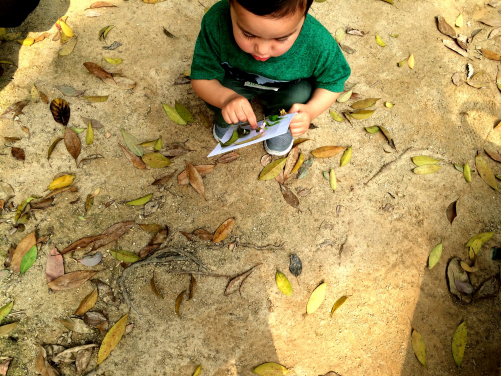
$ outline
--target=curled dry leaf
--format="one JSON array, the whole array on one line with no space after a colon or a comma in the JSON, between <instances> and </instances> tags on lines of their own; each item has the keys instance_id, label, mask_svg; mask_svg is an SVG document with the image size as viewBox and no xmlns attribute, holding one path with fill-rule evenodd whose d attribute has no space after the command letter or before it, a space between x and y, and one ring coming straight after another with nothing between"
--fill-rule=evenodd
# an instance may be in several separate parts
<instances>
[{"instance_id":1,"label":"curled dry leaf","mask_svg":"<svg viewBox=\"0 0 501 376\"><path fill-rule=\"evenodd\" d=\"M284 180L288 179L292 173L292 171L297 163L299 156L299 151L298 146L294 146L291 150L286 160L285 168L284 169L283 176Z\"/></svg>"},{"instance_id":2,"label":"curled dry leaf","mask_svg":"<svg viewBox=\"0 0 501 376\"><path fill-rule=\"evenodd\" d=\"M290 257L290 262L289 269L292 274L296 277L297 277L301 274L302 270L302 263L299 257L295 254L291 254Z\"/></svg>"},{"instance_id":3,"label":"curled dry leaf","mask_svg":"<svg viewBox=\"0 0 501 376\"><path fill-rule=\"evenodd\" d=\"M182 317L180 315L179 309L180 311L180 306L182 302L184 295L186 291L186 290L180 293L176 299L175 304L175 311L178 317Z\"/></svg>"},{"instance_id":4,"label":"curled dry leaf","mask_svg":"<svg viewBox=\"0 0 501 376\"><path fill-rule=\"evenodd\" d=\"M55 279L48 283L49 288L55 291L62 290L67 290L75 288L80 286L95 275L98 272L92 271L75 271L77 272L72 272L64 275Z\"/></svg>"},{"instance_id":5,"label":"curled dry leaf","mask_svg":"<svg viewBox=\"0 0 501 376\"><path fill-rule=\"evenodd\" d=\"M226 296L230 295L236 292L241 290L241 287L243 283L249 276L259 264L258 264L253 267L245 272L231 279L226 288L224 294Z\"/></svg>"},{"instance_id":6,"label":"curled dry leaf","mask_svg":"<svg viewBox=\"0 0 501 376\"><path fill-rule=\"evenodd\" d=\"M304 161L300 168L298 170L297 178L298 180L302 179L306 177L310 168L313 164L314 159L312 158L309 159Z\"/></svg>"},{"instance_id":7,"label":"curled dry leaf","mask_svg":"<svg viewBox=\"0 0 501 376\"><path fill-rule=\"evenodd\" d=\"M120 148L122 149L124 153L127 158L133 165L135 167L139 169L146 169L147 167L146 165L141 158L136 155L130 151L124 146L119 143Z\"/></svg>"},{"instance_id":8,"label":"curled dry leaf","mask_svg":"<svg viewBox=\"0 0 501 376\"><path fill-rule=\"evenodd\" d=\"M39 345L39 353L35 360L35 367L38 373L44 376L58 376L59 374L49 363L46 359L46 353L42 346Z\"/></svg>"},{"instance_id":9,"label":"curled dry leaf","mask_svg":"<svg viewBox=\"0 0 501 376\"><path fill-rule=\"evenodd\" d=\"M145 247L140 251L139 255L142 259L153 253L160 247L167 238L168 236L168 228L164 226L161 230L156 233L146 247Z\"/></svg>"},{"instance_id":10,"label":"curled dry leaf","mask_svg":"<svg viewBox=\"0 0 501 376\"><path fill-rule=\"evenodd\" d=\"M151 185L164 185L169 182L171 178L175 175L175 172L168 174L161 177L155 180Z\"/></svg>"},{"instance_id":11,"label":"curled dry leaf","mask_svg":"<svg viewBox=\"0 0 501 376\"><path fill-rule=\"evenodd\" d=\"M104 316L101 312L97 312L92 311L85 313L83 317L84 323L89 326L95 328L102 330L107 330L108 328L108 320L106 316Z\"/></svg>"},{"instance_id":12,"label":"curled dry leaf","mask_svg":"<svg viewBox=\"0 0 501 376\"><path fill-rule=\"evenodd\" d=\"M218 159L217 160L216 162L222 164L227 164L232 162L238 159L240 155L238 153L234 152L230 152L230 153L224 155Z\"/></svg>"},{"instance_id":13,"label":"curled dry leaf","mask_svg":"<svg viewBox=\"0 0 501 376\"><path fill-rule=\"evenodd\" d=\"M230 234L233 229L235 225L235 219L233 218L229 218L219 226L214 235L212 242L215 243L219 242L225 239Z\"/></svg>"},{"instance_id":14,"label":"curled dry leaf","mask_svg":"<svg viewBox=\"0 0 501 376\"><path fill-rule=\"evenodd\" d=\"M64 275L64 264L62 255L58 252L57 248L54 247L50 252L47 259L46 268L46 277L48 283Z\"/></svg>"},{"instance_id":15,"label":"curled dry leaf","mask_svg":"<svg viewBox=\"0 0 501 376\"><path fill-rule=\"evenodd\" d=\"M186 170L189 181L191 185L200 195L206 199L205 196L205 189L203 181L201 175L195 167L187 161L186 162Z\"/></svg>"},{"instance_id":16,"label":"curled dry leaf","mask_svg":"<svg viewBox=\"0 0 501 376\"><path fill-rule=\"evenodd\" d=\"M458 199L450 204L449 205L446 211L446 216L452 226L452 224L457 215L457 209L456 211L457 205L457 203Z\"/></svg>"},{"instance_id":17,"label":"curled dry leaf","mask_svg":"<svg viewBox=\"0 0 501 376\"><path fill-rule=\"evenodd\" d=\"M128 314L126 314L110 329L104 338L101 344L98 355L97 365L101 364L110 354L115 347L117 346L123 335L125 331L126 323L127 325Z\"/></svg>"},{"instance_id":18,"label":"curled dry leaf","mask_svg":"<svg viewBox=\"0 0 501 376\"><path fill-rule=\"evenodd\" d=\"M25 160L25 154L23 149L15 147L11 147L11 154L15 159L23 161Z\"/></svg>"},{"instance_id":19,"label":"curled dry leaf","mask_svg":"<svg viewBox=\"0 0 501 376\"><path fill-rule=\"evenodd\" d=\"M58 137L50 146L48 150L47 160L48 159L49 159L52 153L57 145L63 139L62 137Z\"/></svg>"},{"instance_id":20,"label":"curled dry leaf","mask_svg":"<svg viewBox=\"0 0 501 376\"><path fill-rule=\"evenodd\" d=\"M155 275L153 271L153 275L150 282L151 287L153 291L159 298L164 299L163 295L162 295L158 289L157 284L156 286Z\"/></svg>"}]
</instances>

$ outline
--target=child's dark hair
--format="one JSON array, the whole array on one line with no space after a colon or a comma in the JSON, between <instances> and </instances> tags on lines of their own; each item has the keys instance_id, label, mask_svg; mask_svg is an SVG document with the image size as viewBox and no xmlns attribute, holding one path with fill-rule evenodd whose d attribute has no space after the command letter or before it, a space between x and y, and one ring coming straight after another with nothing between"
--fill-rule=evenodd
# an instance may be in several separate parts
<instances>
[{"instance_id":1,"label":"child's dark hair","mask_svg":"<svg viewBox=\"0 0 501 376\"><path fill-rule=\"evenodd\" d=\"M253 14L260 16L267 16L273 18L281 18L299 11L304 13L306 15L314 0L229 0L230 4L236 2Z\"/></svg>"}]
</instances>

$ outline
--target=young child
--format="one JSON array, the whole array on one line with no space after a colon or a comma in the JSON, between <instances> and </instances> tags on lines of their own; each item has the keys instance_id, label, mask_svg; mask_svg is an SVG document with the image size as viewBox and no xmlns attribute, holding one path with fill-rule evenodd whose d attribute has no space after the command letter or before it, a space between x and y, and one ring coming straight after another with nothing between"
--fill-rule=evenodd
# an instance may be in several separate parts
<instances>
[{"instance_id":1,"label":"young child","mask_svg":"<svg viewBox=\"0 0 501 376\"><path fill-rule=\"evenodd\" d=\"M257 126L256 117L249 101L257 96L263 104L265 115L276 115L282 108L291 113L299 113L292 118L288 133L264 141L264 147L269 154L281 156L289 152L293 143L293 138L307 132L311 121L332 105L344 89L344 84L351 72L349 67L339 47L327 29L308 13L313 0L221 0L210 8L203 18L200 32L196 43L191 70L192 86L197 95L205 101L210 109L215 112L214 138L219 142L230 125L248 121L254 130Z\"/></svg>"}]
</instances>

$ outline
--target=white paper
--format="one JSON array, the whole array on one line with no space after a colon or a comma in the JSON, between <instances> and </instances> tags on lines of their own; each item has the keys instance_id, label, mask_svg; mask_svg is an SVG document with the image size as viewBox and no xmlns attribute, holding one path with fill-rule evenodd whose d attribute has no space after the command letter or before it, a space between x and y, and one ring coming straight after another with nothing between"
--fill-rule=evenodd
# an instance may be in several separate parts
<instances>
[{"instance_id":1,"label":"white paper","mask_svg":"<svg viewBox=\"0 0 501 376\"><path fill-rule=\"evenodd\" d=\"M297 113L292 113L281 117L277 120L280 123L269 127L264 131L264 135L257 139L241 145L235 145L237 144L250 139L260 134L256 131L251 129L250 125L242 126L242 128L251 130L250 134L239 139L233 144L223 148L219 142L215 148L208 156L208 158L213 156L231 151L257 143L286 133L289 127L292 117ZM221 140L223 143L227 141L231 138L234 128L230 126ZM264 120L259 122L258 123L258 128L263 124Z\"/></svg>"}]
</instances>

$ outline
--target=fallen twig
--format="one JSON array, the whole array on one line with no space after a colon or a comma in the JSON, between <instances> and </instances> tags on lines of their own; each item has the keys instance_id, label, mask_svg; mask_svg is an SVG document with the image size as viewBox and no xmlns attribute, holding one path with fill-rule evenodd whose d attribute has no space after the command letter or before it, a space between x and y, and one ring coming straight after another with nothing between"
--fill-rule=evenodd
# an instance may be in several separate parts
<instances>
[{"instance_id":1,"label":"fallen twig","mask_svg":"<svg viewBox=\"0 0 501 376\"><path fill-rule=\"evenodd\" d=\"M283 250L286 243L284 242L283 242L279 244L269 244L261 246L256 245L251 243L243 243L237 242L235 246L239 246L248 248L252 248L258 250Z\"/></svg>"}]
</instances>

